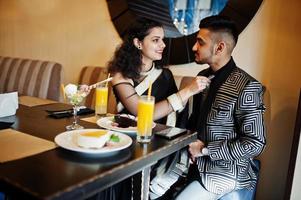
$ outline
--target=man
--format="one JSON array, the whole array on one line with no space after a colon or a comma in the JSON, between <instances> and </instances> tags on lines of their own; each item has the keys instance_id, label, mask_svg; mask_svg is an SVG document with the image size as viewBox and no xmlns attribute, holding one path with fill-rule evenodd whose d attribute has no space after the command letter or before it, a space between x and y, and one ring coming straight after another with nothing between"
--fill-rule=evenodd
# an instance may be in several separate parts
<instances>
[{"instance_id":1,"label":"man","mask_svg":"<svg viewBox=\"0 0 301 200\"><path fill-rule=\"evenodd\" d=\"M234 23L226 17L220 16L212 16L201 20L197 37L197 41L193 47L195 54L195 61L200 64L207 64L211 67L202 71L197 75L201 76L212 77L210 86L207 91L198 94L194 96L194 100L193 111L188 124L188 128L198 132L198 140L189 145L189 150L192 161L197 165L196 181L192 181L178 196L177 199L191 199L217 199L232 191L243 189L254 189L257 177L252 167L254 165L253 158L259 155L263 150L266 143L263 116L265 108L263 102L263 88L261 84L241 69L237 67L231 55L238 38L238 33Z\"/></svg>"}]
</instances>

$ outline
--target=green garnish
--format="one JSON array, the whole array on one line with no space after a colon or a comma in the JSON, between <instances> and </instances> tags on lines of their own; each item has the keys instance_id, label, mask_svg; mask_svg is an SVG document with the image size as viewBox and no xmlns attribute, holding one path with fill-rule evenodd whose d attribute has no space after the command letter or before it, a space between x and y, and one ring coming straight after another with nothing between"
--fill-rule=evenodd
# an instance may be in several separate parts
<instances>
[{"instance_id":1,"label":"green garnish","mask_svg":"<svg viewBox=\"0 0 301 200\"><path fill-rule=\"evenodd\" d=\"M119 136L114 134L113 133L110 137L110 141L115 142L119 142L120 140Z\"/></svg>"}]
</instances>

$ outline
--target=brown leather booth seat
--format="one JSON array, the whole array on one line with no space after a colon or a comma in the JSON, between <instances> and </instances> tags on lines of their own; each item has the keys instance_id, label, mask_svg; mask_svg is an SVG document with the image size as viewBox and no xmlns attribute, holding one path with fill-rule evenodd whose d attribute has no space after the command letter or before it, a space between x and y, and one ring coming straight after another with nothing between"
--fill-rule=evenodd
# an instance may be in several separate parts
<instances>
[{"instance_id":1,"label":"brown leather booth seat","mask_svg":"<svg viewBox=\"0 0 301 200\"><path fill-rule=\"evenodd\" d=\"M0 56L0 93L4 93L18 91L19 96L23 95L59 101L60 97L60 85L62 82L62 65L58 63L49 61L35 60L23 58L5 57Z\"/></svg>"}]
</instances>

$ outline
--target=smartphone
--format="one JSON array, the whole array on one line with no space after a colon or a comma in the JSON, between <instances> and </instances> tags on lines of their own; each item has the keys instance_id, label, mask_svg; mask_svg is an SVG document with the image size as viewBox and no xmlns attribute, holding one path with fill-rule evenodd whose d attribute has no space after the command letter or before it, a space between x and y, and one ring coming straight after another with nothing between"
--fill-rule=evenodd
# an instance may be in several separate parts
<instances>
[{"instance_id":1,"label":"smartphone","mask_svg":"<svg viewBox=\"0 0 301 200\"><path fill-rule=\"evenodd\" d=\"M164 129L157 132L155 132L155 135L169 139L172 139L179 136L184 134L185 132L186 134L187 129L185 129L174 127L171 127Z\"/></svg>"}]
</instances>

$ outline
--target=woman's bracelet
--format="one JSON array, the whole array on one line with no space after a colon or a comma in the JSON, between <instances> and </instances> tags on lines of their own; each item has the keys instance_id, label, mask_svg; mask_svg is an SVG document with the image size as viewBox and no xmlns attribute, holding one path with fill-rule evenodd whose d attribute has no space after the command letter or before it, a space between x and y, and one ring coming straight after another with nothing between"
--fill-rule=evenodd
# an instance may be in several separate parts
<instances>
[{"instance_id":1,"label":"woman's bracelet","mask_svg":"<svg viewBox=\"0 0 301 200\"><path fill-rule=\"evenodd\" d=\"M175 111L176 111L180 110L184 108L182 100L178 93L175 93L167 97L167 99L169 103L173 109Z\"/></svg>"}]
</instances>

